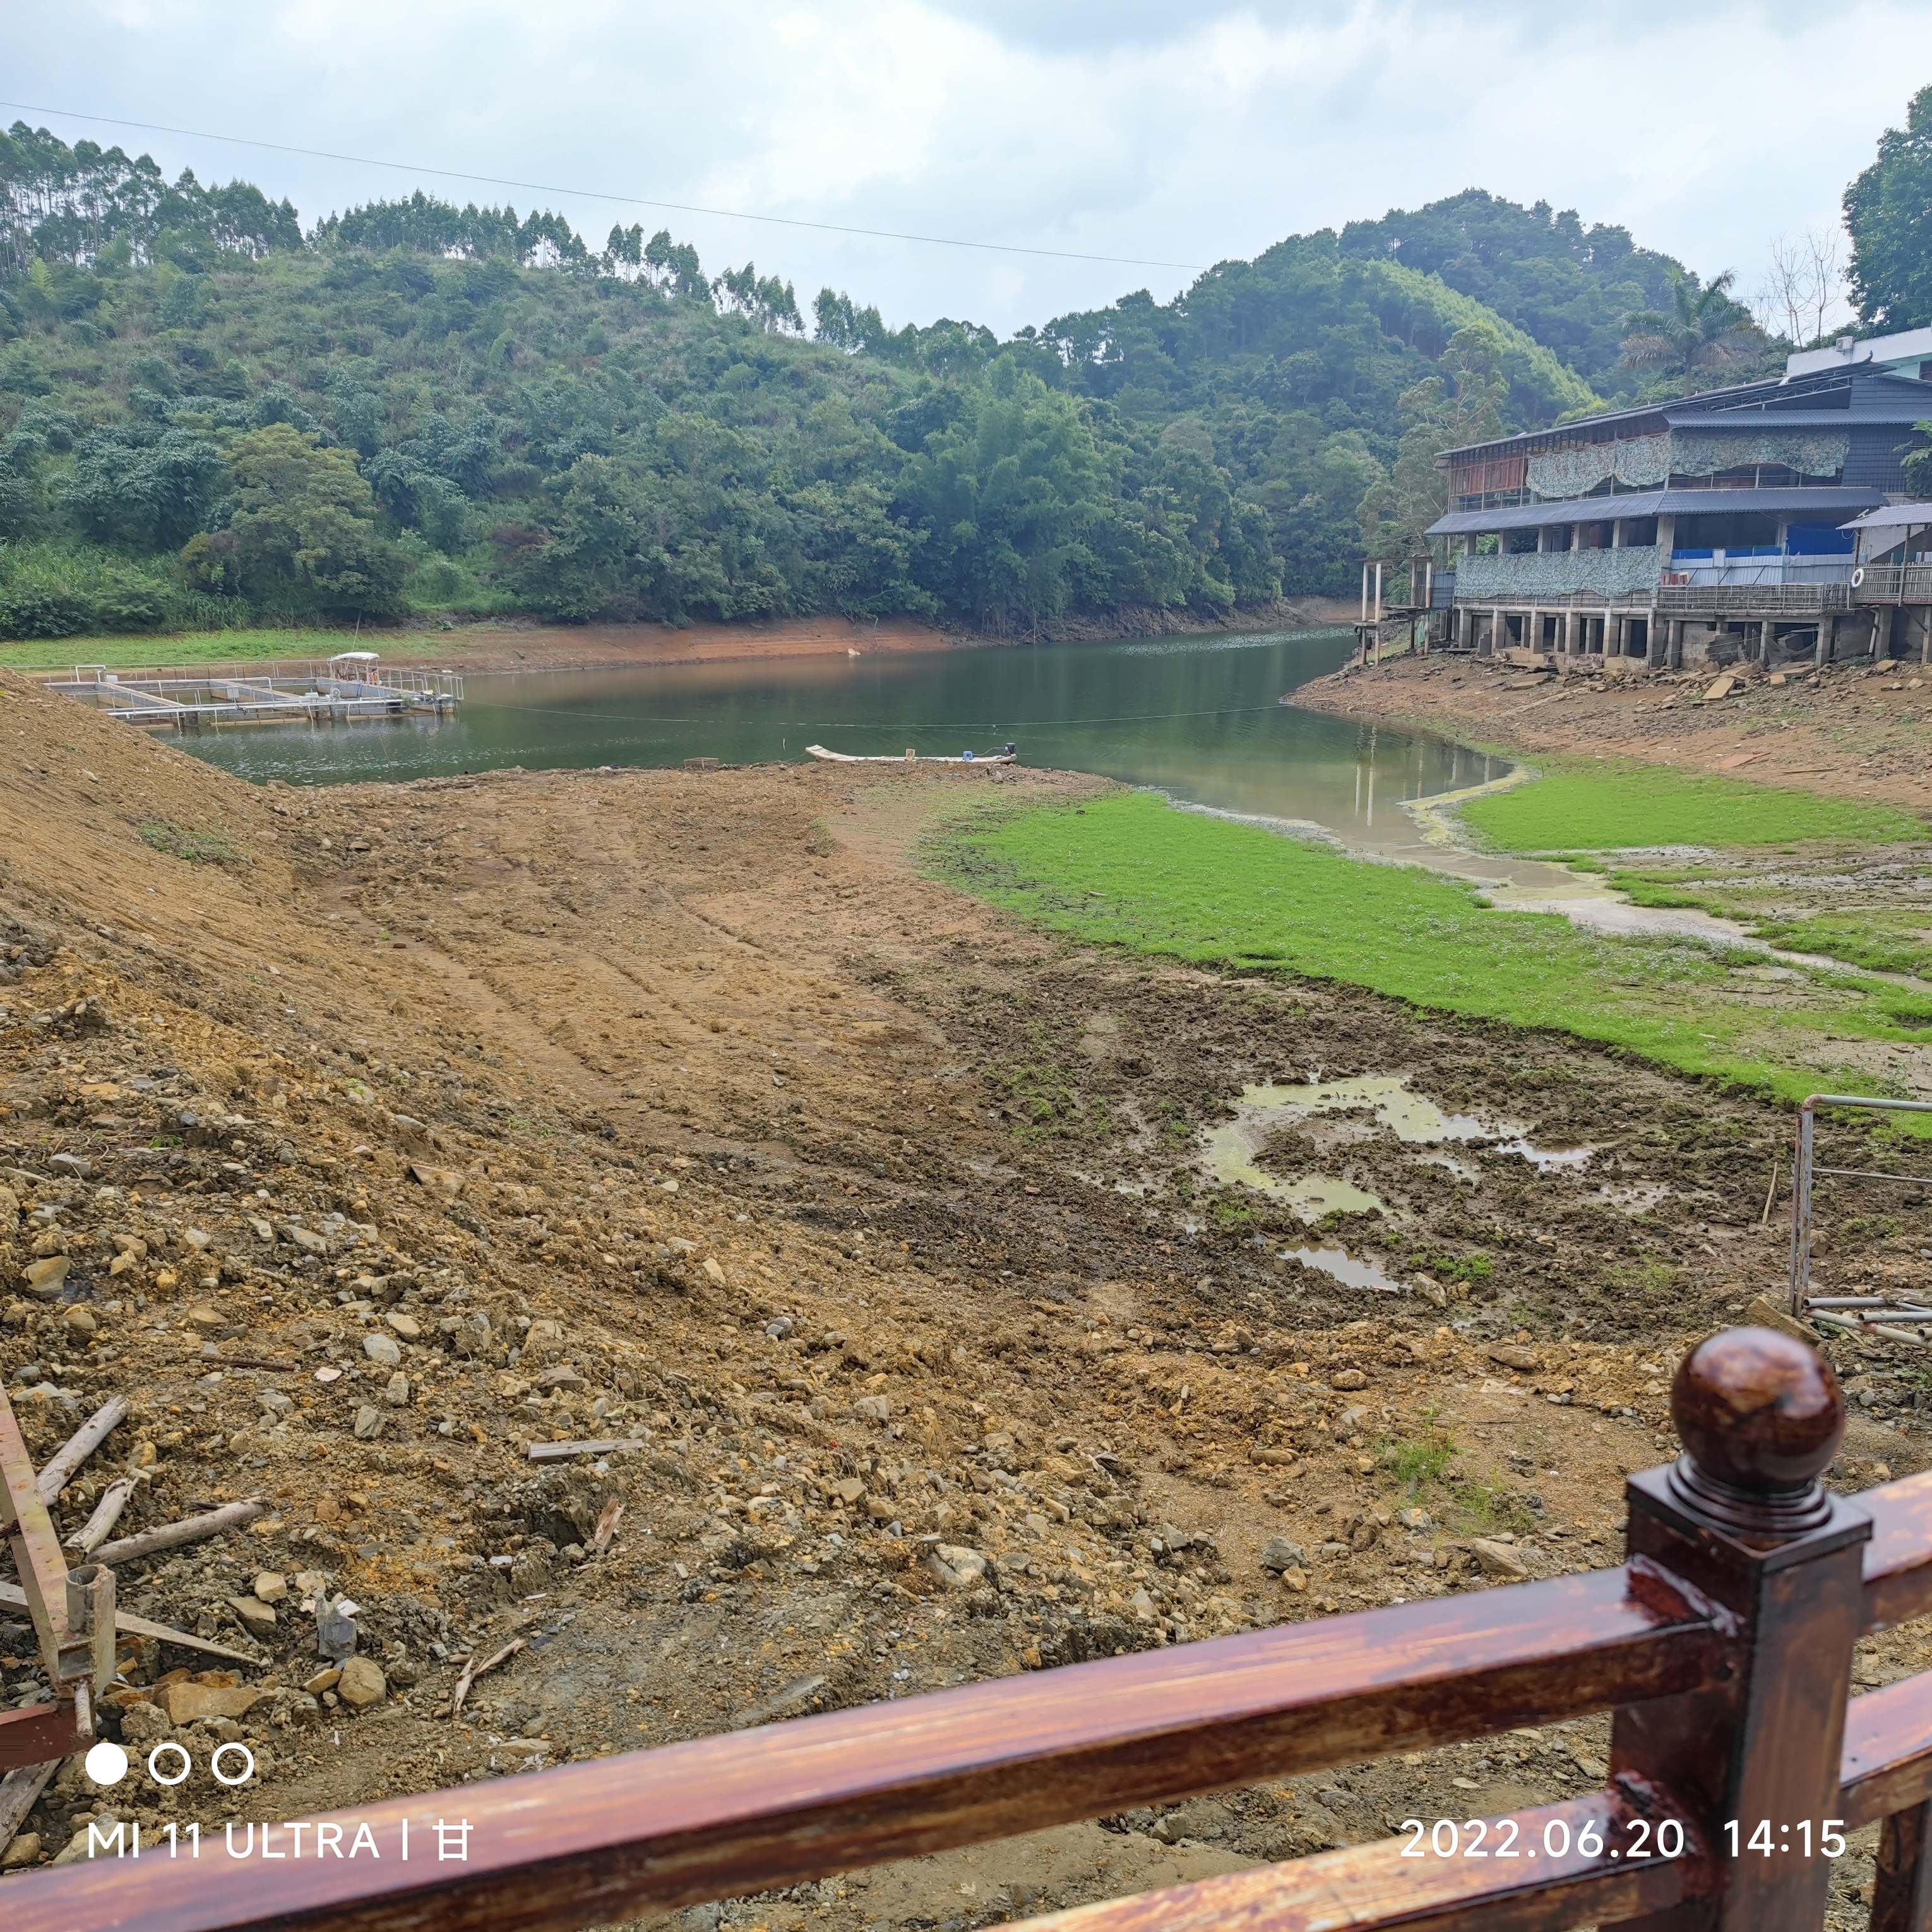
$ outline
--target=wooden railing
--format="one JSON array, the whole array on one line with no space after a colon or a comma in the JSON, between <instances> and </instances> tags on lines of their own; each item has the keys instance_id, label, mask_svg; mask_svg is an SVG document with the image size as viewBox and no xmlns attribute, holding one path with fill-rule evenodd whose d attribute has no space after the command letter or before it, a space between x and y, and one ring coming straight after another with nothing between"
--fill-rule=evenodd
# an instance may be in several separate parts
<instances>
[{"instance_id":1,"label":"wooden railing","mask_svg":"<svg viewBox=\"0 0 1932 1932\"><path fill-rule=\"evenodd\" d=\"M1932 563L1922 562L1906 564L1869 564L1862 566L1856 580L1856 598L1860 603L1932 603Z\"/></svg>"},{"instance_id":2,"label":"wooden railing","mask_svg":"<svg viewBox=\"0 0 1932 1932\"><path fill-rule=\"evenodd\" d=\"M1628 1482L1628 1558L1618 1568L1088 1664L368 1807L336 1816L338 1847L374 1845L380 1856L315 1856L316 1826L278 1827L274 1859L254 1836L161 1847L5 1881L9 1932L351 1932L537 1928L562 1932L1242 1784L1608 1709L1613 1712L1610 1777L1604 1790L1501 1820L1414 1834L1055 1915L1028 1930L1360 1932L1394 1925L1540 1932L1585 1924L1658 1932L1816 1932L1838 1835L1882 1820L1874 1932L1932 1925L1932 1676L1847 1700L1853 1644L1863 1634L1932 1611L1932 1472L1844 1500L1818 1484L1843 1435L1844 1403L1828 1367L1802 1344L1764 1329L1717 1336L1686 1358L1672 1392L1684 1457Z\"/></svg>"}]
</instances>

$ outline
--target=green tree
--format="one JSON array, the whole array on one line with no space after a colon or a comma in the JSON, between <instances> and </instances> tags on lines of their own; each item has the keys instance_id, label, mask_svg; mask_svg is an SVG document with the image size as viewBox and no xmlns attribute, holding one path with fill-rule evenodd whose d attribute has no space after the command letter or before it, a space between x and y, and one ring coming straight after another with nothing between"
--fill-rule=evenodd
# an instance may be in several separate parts
<instances>
[{"instance_id":1,"label":"green tree","mask_svg":"<svg viewBox=\"0 0 1932 1932\"><path fill-rule=\"evenodd\" d=\"M1393 468L1372 484L1360 501L1360 523L1364 551L1371 556L1399 560L1425 554L1430 542L1424 532L1448 507L1448 478L1437 460L1446 450L1498 438L1505 434L1501 406L1509 386L1502 368L1502 344L1489 331L1469 327L1458 332L1444 352L1439 372L1406 392L1400 403L1406 428Z\"/></svg>"},{"instance_id":2,"label":"green tree","mask_svg":"<svg viewBox=\"0 0 1932 1932\"><path fill-rule=\"evenodd\" d=\"M349 452L322 446L316 434L278 423L236 436L227 451L227 472L234 505L224 529L191 538L182 554L190 578L205 588L238 592L274 608L334 614L392 615L402 608L402 558L376 531L374 496Z\"/></svg>"},{"instance_id":3,"label":"green tree","mask_svg":"<svg viewBox=\"0 0 1932 1932\"><path fill-rule=\"evenodd\" d=\"M1766 339L1745 308L1732 296L1736 274L1727 270L1700 288L1688 274L1675 272L1670 278L1670 304L1667 308L1640 309L1624 318L1622 352L1625 364L1634 370L1655 371L1686 391L1727 380L1762 358Z\"/></svg>"},{"instance_id":4,"label":"green tree","mask_svg":"<svg viewBox=\"0 0 1932 1932\"><path fill-rule=\"evenodd\" d=\"M1096 558L1086 542L1095 512L1106 496L1102 452L1076 404L1003 358L958 422L928 438L925 452L908 463L899 484L901 503L929 534L919 558L920 579L943 606L998 624L1060 614L1074 602L1076 584L1094 592Z\"/></svg>"},{"instance_id":5,"label":"green tree","mask_svg":"<svg viewBox=\"0 0 1932 1932\"><path fill-rule=\"evenodd\" d=\"M1932 326L1932 85L1913 96L1904 130L1888 129L1880 137L1876 158L1847 188L1844 200L1844 217L1853 246L1850 282L1862 320L1876 328L1894 332Z\"/></svg>"}]
</instances>

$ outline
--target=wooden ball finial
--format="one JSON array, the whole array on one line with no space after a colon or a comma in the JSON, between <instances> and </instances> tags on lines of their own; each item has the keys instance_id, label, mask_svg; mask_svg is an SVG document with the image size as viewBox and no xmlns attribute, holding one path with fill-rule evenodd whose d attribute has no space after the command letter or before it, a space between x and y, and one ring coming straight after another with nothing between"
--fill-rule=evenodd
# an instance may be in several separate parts
<instances>
[{"instance_id":1,"label":"wooden ball finial","mask_svg":"<svg viewBox=\"0 0 1932 1932\"><path fill-rule=\"evenodd\" d=\"M1750 1326L1726 1330L1708 1339L1685 1358L1677 1370L1670 1396L1672 1416L1688 1459L1700 1475L1729 1490L1772 1498L1808 1491L1837 1454L1846 1426L1844 1400L1831 1366L1814 1350L1776 1330Z\"/></svg>"}]
</instances>

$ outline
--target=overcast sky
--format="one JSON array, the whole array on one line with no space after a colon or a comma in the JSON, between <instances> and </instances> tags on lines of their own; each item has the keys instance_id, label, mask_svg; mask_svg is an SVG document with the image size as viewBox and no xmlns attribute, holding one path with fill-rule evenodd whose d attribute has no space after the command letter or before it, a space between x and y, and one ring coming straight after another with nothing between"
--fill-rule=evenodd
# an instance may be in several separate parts
<instances>
[{"instance_id":1,"label":"overcast sky","mask_svg":"<svg viewBox=\"0 0 1932 1932\"><path fill-rule=\"evenodd\" d=\"M20 102L576 188L830 222L1192 265L1252 255L1281 237L1477 187L1619 224L1706 274L1735 266L1747 292L1760 280L1772 238L1834 220L1841 190L1932 74L1932 6L1916 0L1678 0L1660 10L1603 0L1 0L0 92ZM1192 278L1186 268L1138 268L868 240L526 191L3 110L73 140L88 135L218 180L238 174L296 202L304 219L417 184L443 195L560 206L596 246L618 218L694 241L710 272L751 258L794 281L802 306L826 282L879 304L890 323L952 314L1010 329L1144 286L1165 298Z\"/></svg>"}]
</instances>

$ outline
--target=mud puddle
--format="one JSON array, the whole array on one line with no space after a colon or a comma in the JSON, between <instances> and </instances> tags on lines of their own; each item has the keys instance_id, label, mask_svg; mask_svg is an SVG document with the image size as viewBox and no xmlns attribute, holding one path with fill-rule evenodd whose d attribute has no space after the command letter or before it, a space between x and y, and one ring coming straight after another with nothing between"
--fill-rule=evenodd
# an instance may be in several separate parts
<instances>
[{"instance_id":1,"label":"mud puddle","mask_svg":"<svg viewBox=\"0 0 1932 1932\"><path fill-rule=\"evenodd\" d=\"M1277 1258L1298 1262L1302 1266L1317 1270L1345 1286L1397 1294L1405 1292L1404 1285L1372 1262L1351 1255L1344 1249L1329 1247L1312 1249L1305 1246L1278 1251Z\"/></svg>"},{"instance_id":2,"label":"mud puddle","mask_svg":"<svg viewBox=\"0 0 1932 1932\"><path fill-rule=\"evenodd\" d=\"M1330 1148L1346 1147L1387 1132L1405 1145L1438 1149L1447 1144L1481 1144L1527 1162L1544 1174L1582 1167L1594 1150L1587 1145L1544 1146L1530 1140L1521 1124L1446 1111L1433 1100L1410 1088L1408 1076L1374 1075L1303 1084L1261 1084L1244 1087L1232 1120L1206 1133L1202 1156L1210 1177L1220 1184L1246 1186L1289 1206L1310 1222L1331 1212L1390 1212L1385 1202L1339 1176L1312 1169L1288 1179L1268 1172L1259 1162L1269 1139L1287 1125L1314 1121L1328 1122L1323 1134ZM1434 1153L1420 1158L1479 1184L1478 1170L1451 1156Z\"/></svg>"}]
</instances>

